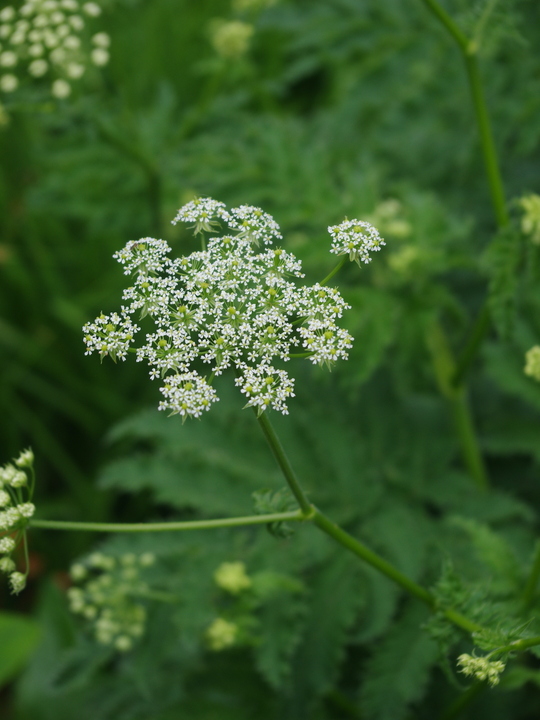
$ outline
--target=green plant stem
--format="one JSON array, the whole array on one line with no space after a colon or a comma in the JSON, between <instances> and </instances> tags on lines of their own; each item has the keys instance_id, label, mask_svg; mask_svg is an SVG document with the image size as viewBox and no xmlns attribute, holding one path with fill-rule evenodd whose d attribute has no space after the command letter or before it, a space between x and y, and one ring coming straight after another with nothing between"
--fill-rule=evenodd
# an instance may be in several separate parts
<instances>
[{"instance_id":1,"label":"green plant stem","mask_svg":"<svg viewBox=\"0 0 540 720\"><path fill-rule=\"evenodd\" d=\"M423 0L424 3L442 23L464 53L466 52L469 42L467 37L444 9L436 0Z\"/></svg>"},{"instance_id":2,"label":"green plant stem","mask_svg":"<svg viewBox=\"0 0 540 720\"><path fill-rule=\"evenodd\" d=\"M455 429L459 440L462 458L469 473L478 487L485 490L489 487L489 480L480 448L468 400L466 388L463 383L457 386L452 383L456 373L456 365L447 339L443 329L438 321L434 320L428 327L426 333L426 342L431 355L435 374L440 393L448 400L452 413Z\"/></svg>"},{"instance_id":3,"label":"green plant stem","mask_svg":"<svg viewBox=\"0 0 540 720\"><path fill-rule=\"evenodd\" d=\"M457 359L455 365L455 370L451 379L452 385L457 388L463 383L482 342L489 329L490 323L490 313L486 302L481 309L474 323L467 342L463 350Z\"/></svg>"},{"instance_id":4,"label":"green plant stem","mask_svg":"<svg viewBox=\"0 0 540 720\"><path fill-rule=\"evenodd\" d=\"M272 452L282 472L304 515L305 519L309 519L313 518L314 509L304 492L299 483L292 467L278 437L267 416L266 411L256 417Z\"/></svg>"},{"instance_id":5,"label":"green plant stem","mask_svg":"<svg viewBox=\"0 0 540 720\"><path fill-rule=\"evenodd\" d=\"M460 443L462 456L469 472L478 487L483 490L487 490L490 484L485 465L482 453L481 453L475 429L467 393L465 388L462 386L455 390L450 400L454 423Z\"/></svg>"},{"instance_id":6,"label":"green plant stem","mask_svg":"<svg viewBox=\"0 0 540 720\"><path fill-rule=\"evenodd\" d=\"M534 554L532 567L523 592L522 599L522 605L525 610L529 608L533 600L540 576L540 539L536 544Z\"/></svg>"},{"instance_id":7,"label":"green plant stem","mask_svg":"<svg viewBox=\"0 0 540 720\"><path fill-rule=\"evenodd\" d=\"M330 272L319 284L322 286L326 285L341 269L345 265L349 259L349 255L344 255L342 258Z\"/></svg>"},{"instance_id":8,"label":"green plant stem","mask_svg":"<svg viewBox=\"0 0 540 720\"><path fill-rule=\"evenodd\" d=\"M496 221L500 229L509 223L509 217L502 178L490 120L478 66L479 34L475 40L469 39L436 0L423 0L424 3L439 20L457 44L464 60L469 83L480 140L484 164ZM453 384L457 386L462 383L490 326L489 310L486 303L473 325L473 329L469 341L457 362Z\"/></svg>"},{"instance_id":9,"label":"green plant stem","mask_svg":"<svg viewBox=\"0 0 540 720\"><path fill-rule=\"evenodd\" d=\"M339 543L394 582L399 585L411 595L425 603L433 612L438 610L444 614L447 619L455 625L470 633L482 631L482 626L470 621L466 617L451 609L446 610L438 607L436 598L426 589L419 585L361 542L352 536L328 518L319 510L309 502L297 479L295 474L277 435L265 413L257 418L272 452L278 463L290 488L300 505L304 518L312 521L320 529Z\"/></svg>"},{"instance_id":10,"label":"green plant stem","mask_svg":"<svg viewBox=\"0 0 540 720\"><path fill-rule=\"evenodd\" d=\"M534 636L536 637L522 639L496 649L490 652L487 656L490 660L492 656L508 653L521 652L535 646L540 645L540 636Z\"/></svg>"},{"instance_id":11,"label":"green plant stem","mask_svg":"<svg viewBox=\"0 0 540 720\"><path fill-rule=\"evenodd\" d=\"M88 522L42 520L32 519L27 525L32 528L40 528L67 531L83 531L121 533L154 532L164 532L198 530L225 527L235 527L264 524L282 521L301 521L306 519L304 513L296 511L279 513L208 520L149 523L110 523Z\"/></svg>"},{"instance_id":12,"label":"green plant stem","mask_svg":"<svg viewBox=\"0 0 540 720\"><path fill-rule=\"evenodd\" d=\"M464 52L464 56L475 112L485 166L492 202L497 223L500 228L504 227L509 223L509 218L502 179L494 140L477 61L477 49L469 44L468 49Z\"/></svg>"}]
</instances>

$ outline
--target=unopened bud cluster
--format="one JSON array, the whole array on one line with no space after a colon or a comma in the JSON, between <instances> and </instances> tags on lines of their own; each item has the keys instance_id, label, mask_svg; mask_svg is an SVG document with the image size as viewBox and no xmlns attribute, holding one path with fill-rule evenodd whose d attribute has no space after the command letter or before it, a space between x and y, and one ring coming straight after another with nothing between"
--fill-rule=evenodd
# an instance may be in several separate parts
<instances>
[{"instance_id":1,"label":"unopened bud cluster","mask_svg":"<svg viewBox=\"0 0 540 720\"><path fill-rule=\"evenodd\" d=\"M523 215L521 221L521 228L523 233L528 236L535 245L540 245L540 196L536 194L532 194L520 198L519 203L523 211Z\"/></svg>"},{"instance_id":2,"label":"unopened bud cluster","mask_svg":"<svg viewBox=\"0 0 540 720\"><path fill-rule=\"evenodd\" d=\"M247 575L245 564L241 562L223 562L216 570L214 574L214 581L219 588L236 597L252 587L252 579ZM206 630L206 639L210 649L216 651L222 651L236 644L240 631L240 626L236 622L217 616Z\"/></svg>"},{"instance_id":3,"label":"unopened bud cluster","mask_svg":"<svg viewBox=\"0 0 540 720\"><path fill-rule=\"evenodd\" d=\"M313 363L332 367L338 359L347 359L353 337L336 323L348 307L337 289L321 285L299 286L294 280L303 277L300 261L280 247L273 247L273 241L282 239L278 225L272 217L258 208L244 205L228 211L223 203L208 198L193 201L181 208L174 221L192 223L196 234L214 231L225 225L226 235L209 239L206 249L173 260L166 256L171 250L165 241L151 238L131 242L114 256L132 279L124 293L121 313L103 314L83 328L87 352L124 360L139 328L130 317L135 313L153 318L155 328L136 351L138 360L149 363L151 379L162 378L160 409L185 417L198 417L219 398L211 384L213 378L229 368L235 369L237 386L260 415L269 407L287 414L287 400L294 395L294 381L284 369L276 367L276 361L287 362L292 354L300 353ZM374 230L352 221L350 233L343 225L339 238L350 237L354 249L347 247L347 253L366 259L369 248L378 250L382 242ZM200 373L201 361L208 366L210 378Z\"/></svg>"},{"instance_id":4,"label":"unopened bud cluster","mask_svg":"<svg viewBox=\"0 0 540 720\"><path fill-rule=\"evenodd\" d=\"M86 32L86 23L101 14L101 7L95 2L82 2L78 0L28 0L20 7L6 6L0 12L0 92L11 93L29 78L46 78L50 85L50 93L57 98L64 98L71 94L73 81L79 80L86 71L89 63L98 66L107 64L109 57L108 47L111 41L106 33L100 32L91 35Z\"/></svg>"},{"instance_id":5,"label":"unopened bud cluster","mask_svg":"<svg viewBox=\"0 0 540 720\"><path fill-rule=\"evenodd\" d=\"M0 468L0 572L7 574L11 590L15 595L25 588L28 570L24 573L17 571L15 561L12 555L24 536L26 525L35 512L35 507L31 500L33 492L33 452L29 449L22 452L16 459Z\"/></svg>"},{"instance_id":6,"label":"unopened bud cluster","mask_svg":"<svg viewBox=\"0 0 540 720\"><path fill-rule=\"evenodd\" d=\"M497 685L500 681L500 676L505 668L505 663L501 661L491 661L486 657L478 657L467 654L463 654L458 657L458 664L462 673L470 677L473 677L481 681L486 681L492 686Z\"/></svg>"},{"instance_id":7,"label":"unopened bud cluster","mask_svg":"<svg viewBox=\"0 0 540 720\"><path fill-rule=\"evenodd\" d=\"M129 552L117 558L94 552L86 562L73 565L70 572L72 580L80 585L71 587L68 591L70 610L91 622L96 640L101 644L114 646L119 652L125 652L131 649L135 641L143 635L146 621L146 608L136 600L148 592L148 585L140 579L140 570L153 564L156 560L150 552L137 556Z\"/></svg>"},{"instance_id":8,"label":"unopened bud cluster","mask_svg":"<svg viewBox=\"0 0 540 720\"><path fill-rule=\"evenodd\" d=\"M526 362L524 370L524 373L529 376L536 380L540 381L540 346L536 345L527 352L525 358Z\"/></svg>"}]
</instances>

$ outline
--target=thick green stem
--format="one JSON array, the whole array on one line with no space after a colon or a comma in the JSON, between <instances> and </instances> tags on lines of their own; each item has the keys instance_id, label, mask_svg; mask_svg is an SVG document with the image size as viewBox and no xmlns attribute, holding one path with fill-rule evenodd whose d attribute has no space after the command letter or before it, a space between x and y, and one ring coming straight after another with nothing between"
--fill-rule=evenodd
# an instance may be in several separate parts
<instances>
[{"instance_id":1,"label":"thick green stem","mask_svg":"<svg viewBox=\"0 0 540 720\"><path fill-rule=\"evenodd\" d=\"M532 567L523 592L522 603L524 610L528 609L532 603L536 590L540 576L540 539L536 544L534 554Z\"/></svg>"},{"instance_id":2,"label":"thick green stem","mask_svg":"<svg viewBox=\"0 0 540 720\"><path fill-rule=\"evenodd\" d=\"M278 437L273 428L267 416L267 412L263 412L257 418L260 426L272 452L280 468L306 519L312 519L314 510L312 506L299 483L292 467Z\"/></svg>"},{"instance_id":3,"label":"thick green stem","mask_svg":"<svg viewBox=\"0 0 540 720\"><path fill-rule=\"evenodd\" d=\"M150 523L109 523L87 522L43 520L32 519L29 523L29 527L68 531L84 531L117 533L162 532L198 530L225 527L235 527L264 524L282 521L299 521L307 519L301 511L288 512L208 520Z\"/></svg>"},{"instance_id":4,"label":"thick green stem","mask_svg":"<svg viewBox=\"0 0 540 720\"><path fill-rule=\"evenodd\" d=\"M487 658L492 659L490 657L508 653L522 652L532 647L540 645L540 636L536 636L531 638L527 638L515 641L506 646L499 647L488 654Z\"/></svg>"}]
</instances>

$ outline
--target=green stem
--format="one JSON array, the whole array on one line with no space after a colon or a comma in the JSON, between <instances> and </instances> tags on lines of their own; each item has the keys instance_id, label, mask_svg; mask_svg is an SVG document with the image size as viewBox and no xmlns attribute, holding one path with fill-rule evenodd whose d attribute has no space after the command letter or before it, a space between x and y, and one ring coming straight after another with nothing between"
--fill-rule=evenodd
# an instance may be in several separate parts
<instances>
[{"instance_id":1,"label":"green stem","mask_svg":"<svg viewBox=\"0 0 540 720\"><path fill-rule=\"evenodd\" d=\"M322 286L326 285L341 269L345 265L349 259L348 255L344 255L342 258L331 271L319 284Z\"/></svg>"},{"instance_id":2,"label":"green stem","mask_svg":"<svg viewBox=\"0 0 540 720\"><path fill-rule=\"evenodd\" d=\"M450 405L459 442L463 461L469 473L479 488L486 489L489 485L489 480L480 448L469 403L465 386L461 384L457 386L453 384L453 380L456 376L456 365L444 331L438 321L434 320L428 327L426 333L426 341L432 360L437 383L441 394L446 397Z\"/></svg>"},{"instance_id":3,"label":"green stem","mask_svg":"<svg viewBox=\"0 0 540 720\"><path fill-rule=\"evenodd\" d=\"M464 51L464 56L477 122L484 161L494 211L498 226L502 228L508 224L509 218L502 179L498 162L497 153L488 112L479 72L476 52L477 48L470 47Z\"/></svg>"},{"instance_id":4,"label":"green stem","mask_svg":"<svg viewBox=\"0 0 540 720\"><path fill-rule=\"evenodd\" d=\"M150 523L108 523L43 520L32 519L29 523L29 527L68 531L117 532L129 533L138 532L163 532L197 530L226 527L235 527L264 524L282 521L301 521L306 519L305 515L299 511L286 512L260 515L208 520Z\"/></svg>"},{"instance_id":5,"label":"green stem","mask_svg":"<svg viewBox=\"0 0 540 720\"><path fill-rule=\"evenodd\" d=\"M476 319L467 342L461 354L457 359L455 364L456 366L451 382L454 387L460 386L463 382L483 340L489 329L490 323L490 316L487 304L485 302Z\"/></svg>"},{"instance_id":6,"label":"green stem","mask_svg":"<svg viewBox=\"0 0 540 720\"><path fill-rule=\"evenodd\" d=\"M479 624L469 621L466 617L451 609L445 610L438 607L436 598L427 590L412 580L387 561L333 522L314 506L310 504L298 481L279 439L264 412L258 419L266 439L282 471L289 486L300 505L305 519L312 520L316 526L358 557L407 591L411 595L425 603L433 611L441 611L448 620L469 633L478 632L483 629Z\"/></svg>"},{"instance_id":7,"label":"green stem","mask_svg":"<svg viewBox=\"0 0 540 720\"><path fill-rule=\"evenodd\" d=\"M455 389L450 401L455 426L460 443L462 456L465 464L471 476L479 488L483 490L487 490L489 486L489 481L482 453L481 453L476 433L466 390L463 386Z\"/></svg>"},{"instance_id":8,"label":"green stem","mask_svg":"<svg viewBox=\"0 0 540 720\"><path fill-rule=\"evenodd\" d=\"M534 636L536 637L522 639L509 644L509 645L498 648L489 653L486 657L490 660L492 656L506 653L521 652L535 646L540 645L540 636Z\"/></svg>"},{"instance_id":9,"label":"green stem","mask_svg":"<svg viewBox=\"0 0 540 720\"><path fill-rule=\"evenodd\" d=\"M302 511L305 519L312 519L314 510L298 481L282 445L269 420L265 411L256 418L257 419L265 437L276 460L281 470Z\"/></svg>"},{"instance_id":10,"label":"green stem","mask_svg":"<svg viewBox=\"0 0 540 720\"><path fill-rule=\"evenodd\" d=\"M523 592L522 599L522 604L524 609L528 609L532 603L538 583L540 575L540 539L536 544L534 554L532 567Z\"/></svg>"},{"instance_id":11,"label":"green stem","mask_svg":"<svg viewBox=\"0 0 540 720\"><path fill-rule=\"evenodd\" d=\"M436 0L423 0L424 4L427 5L434 14L442 23L464 53L466 52L469 42L467 37L444 9L440 6Z\"/></svg>"}]
</instances>

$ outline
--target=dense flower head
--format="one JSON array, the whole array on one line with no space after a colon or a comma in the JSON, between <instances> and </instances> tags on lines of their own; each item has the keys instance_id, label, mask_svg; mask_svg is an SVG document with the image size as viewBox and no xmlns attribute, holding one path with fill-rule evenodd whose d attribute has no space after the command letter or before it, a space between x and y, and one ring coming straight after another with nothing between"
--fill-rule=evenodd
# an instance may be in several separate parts
<instances>
[{"instance_id":1,"label":"dense flower head","mask_svg":"<svg viewBox=\"0 0 540 720\"><path fill-rule=\"evenodd\" d=\"M128 352L135 352L137 361L149 363L151 379L160 379L162 397L158 408L185 417L198 417L219 399L212 385L213 378L231 367L236 372L236 385L259 414L269 408L288 413L288 399L294 396L294 379L279 364L287 362L293 354L306 357L310 362L332 368L338 359L347 359L353 337L337 323L348 307L337 289L319 284L312 286L298 285L303 275L300 261L273 242L283 239L276 221L261 209L245 205L228 210L224 203L202 197L181 207L174 221L190 223L195 233L212 233L203 249L180 258L171 258L168 243L149 237L130 242L114 256L130 277L130 285L125 289L120 313L103 314L84 327L87 354L94 352L124 361ZM147 316L155 323L137 348L133 347L139 327L131 318L135 313L139 322ZM367 231L362 224L363 234L370 234L372 249L378 249L376 230Z\"/></svg>"},{"instance_id":2,"label":"dense flower head","mask_svg":"<svg viewBox=\"0 0 540 720\"><path fill-rule=\"evenodd\" d=\"M527 351L525 358L526 362L524 370L524 373L529 376L536 380L540 381L540 346L536 345Z\"/></svg>"},{"instance_id":3,"label":"dense flower head","mask_svg":"<svg viewBox=\"0 0 540 720\"><path fill-rule=\"evenodd\" d=\"M493 661L486 657L479 657L466 654L462 654L458 658L459 671L468 676L473 677L481 681L486 681L492 686L497 685L500 681L500 676L506 666L503 661Z\"/></svg>"},{"instance_id":4,"label":"dense flower head","mask_svg":"<svg viewBox=\"0 0 540 720\"><path fill-rule=\"evenodd\" d=\"M109 57L108 49L110 42L109 36L102 31L92 35L88 32L87 23L101 14L101 6L94 2L82 2L78 0L27 0L20 7L6 6L0 12L0 91L11 94L28 78L44 78L49 82L51 95L61 100L71 94L72 82L80 79L85 73L89 64L100 66L107 64Z\"/></svg>"},{"instance_id":5,"label":"dense flower head","mask_svg":"<svg viewBox=\"0 0 540 720\"><path fill-rule=\"evenodd\" d=\"M33 463L34 457L31 448L21 452L19 456L0 468L0 572L8 575L8 581L13 593L17 594L25 587L27 572L23 573L16 570L16 564L11 556L25 536L25 530L29 519L35 514L35 505L31 502L33 493L34 479Z\"/></svg>"},{"instance_id":6,"label":"dense flower head","mask_svg":"<svg viewBox=\"0 0 540 720\"><path fill-rule=\"evenodd\" d=\"M72 580L80 585L71 587L68 591L68 598L71 611L82 616L92 623L95 638L100 644L111 645L120 652L125 652L131 649L135 641L143 635L146 622L146 610L144 605L134 599L139 596L144 597L148 592L148 585L140 579L141 570L153 564L156 558L149 552L138 556L132 553L127 553L117 558L97 552L89 556L86 561L73 565L70 572Z\"/></svg>"},{"instance_id":7,"label":"dense flower head","mask_svg":"<svg viewBox=\"0 0 540 720\"><path fill-rule=\"evenodd\" d=\"M356 261L360 266L360 262L369 263L371 260L370 252L378 251L385 243L374 226L365 221L355 220L346 220L339 225L335 226L330 226L328 230L332 238L331 252L338 255L348 254L351 261Z\"/></svg>"}]
</instances>

